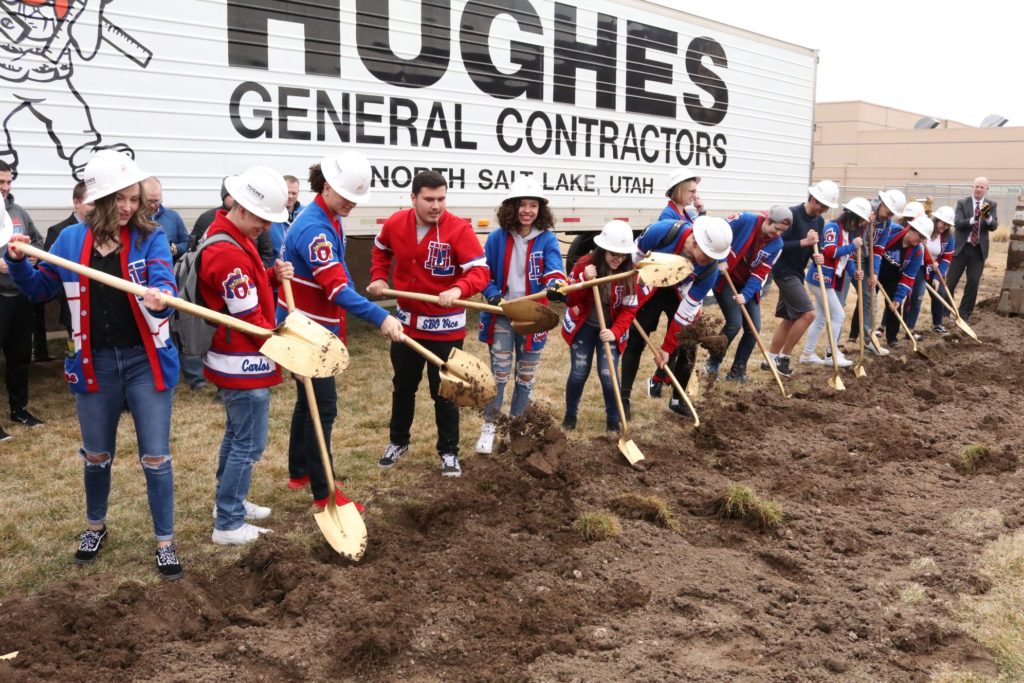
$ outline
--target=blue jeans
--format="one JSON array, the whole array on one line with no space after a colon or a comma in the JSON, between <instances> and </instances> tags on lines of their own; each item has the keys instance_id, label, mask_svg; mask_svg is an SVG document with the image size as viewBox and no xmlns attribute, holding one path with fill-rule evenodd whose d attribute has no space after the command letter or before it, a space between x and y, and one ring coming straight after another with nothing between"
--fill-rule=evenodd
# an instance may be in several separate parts
<instances>
[{"instance_id":1,"label":"blue jeans","mask_svg":"<svg viewBox=\"0 0 1024 683\"><path fill-rule=\"evenodd\" d=\"M180 365L182 374L186 383L192 388L202 385L206 382L203 371L204 364L202 356L189 356L179 352Z\"/></svg>"},{"instance_id":2,"label":"blue jeans","mask_svg":"<svg viewBox=\"0 0 1024 683\"><path fill-rule=\"evenodd\" d=\"M929 294L931 298L931 311L933 322L933 326L941 326L945 317L948 314L947 309L937 297L929 289ZM942 284L936 277L932 284L942 297L944 301L949 302L949 296Z\"/></svg>"},{"instance_id":3,"label":"blue jeans","mask_svg":"<svg viewBox=\"0 0 1024 683\"><path fill-rule=\"evenodd\" d=\"M270 400L270 390L266 388L245 390L221 389L226 415L226 428L220 449L217 473L216 505L217 513L214 528L227 531L237 529L243 525L245 512L243 502L247 496L255 463L259 460L267 444Z\"/></svg>"},{"instance_id":4,"label":"blue jeans","mask_svg":"<svg viewBox=\"0 0 1024 683\"><path fill-rule=\"evenodd\" d=\"M909 329L914 330L922 308L925 291L925 268L922 266L919 270L909 296L907 310L904 321Z\"/></svg>"},{"instance_id":5,"label":"blue jeans","mask_svg":"<svg viewBox=\"0 0 1024 683\"><path fill-rule=\"evenodd\" d=\"M161 542L173 539L174 507L173 473L170 453L169 438L174 388L158 392L154 387L154 379L145 349L141 347L94 349L92 361L99 390L91 393L76 393L75 397L83 443L80 455L85 462L84 473L87 523L94 525L103 524L106 519L111 482L111 467L116 450L117 426L126 403L135 425L139 455L146 481L147 493L156 539Z\"/></svg>"},{"instance_id":6,"label":"blue jeans","mask_svg":"<svg viewBox=\"0 0 1024 683\"><path fill-rule=\"evenodd\" d=\"M725 288L715 295L716 299L725 319L725 325L722 332L727 338L727 346L732 343L742 326L744 333L737 347L732 367L732 371L739 374L743 374L750 356L756 345L755 335L746 325L739 305L733 298L731 290ZM744 305L755 327L756 331L760 331L761 322L760 317L760 303L755 299L750 299ZM712 356L712 360L720 363L724 357L724 351L720 356Z\"/></svg>"},{"instance_id":7,"label":"blue jeans","mask_svg":"<svg viewBox=\"0 0 1024 683\"><path fill-rule=\"evenodd\" d=\"M524 413L529 404L541 353L540 351L525 351L527 336L515 334L507 317L498 316L495 320L492 343L490 347L491 369L495 379L497 391L496 397L484 407L485 419L492 421L500 414L506 386L510 378L513 362L513 352L515 356L515 385L511 400L509 416L515 417Z\"/></svg>"},{"instance_id":8,"label":"blue jeans","mask_svg":"<svg viewBox=\"0 0 1024 683\"><path fill-rule=\"evenodd\" d=\"M619 418L613 385L602 343L599 339L599 329L598 325L582 324L580 329L570 347L570 371L566 385L566 417L575 418L585 385L590 373L594 354L597 353L598 375L604 397L607 422L618 424ZM610 346L616 373L619 354L617 344L612 342Z\"/></svg>"}]
</instances>

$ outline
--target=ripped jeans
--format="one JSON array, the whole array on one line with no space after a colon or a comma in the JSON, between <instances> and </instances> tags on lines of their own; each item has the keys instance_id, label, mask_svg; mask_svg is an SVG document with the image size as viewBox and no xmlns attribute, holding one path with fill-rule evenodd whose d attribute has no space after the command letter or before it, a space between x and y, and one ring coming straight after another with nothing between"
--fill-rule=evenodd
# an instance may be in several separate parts
<instances>
[{"instance_id":1,"label":"ripped jeans","mask_svg":"<svg viewBox=\"0 0 1024 683\"><path fill-rule=\"evenodd\" d=\"M600 381L605 403L606 421L610 424L618 424L619 417L614 389L602 343L599 338L600 329L597 325L583 323L570 346L570 371L566 385L566 417L575 419L585 385L590 373L594 354L597 355L598 376ZM619 355L617 343L611 342L610 346L614 367L612 371L617 372Z\"/></svg>"},{"instance_id":2,"label":"ripped jeans","mask_svg":"<svg viewBox=\"0 0 1024 683\"><path fill-rule=\"evenodd\" d=\"M507 317L496 316L493 334L493 340L490 346L491 370L495 379L497 391L496 397L484 407L485 420L492 421L500 414L506 386L511 378L513 366L513 354L515 357L515 382L510 405L509 417L516 417L524 413L529 404L535 378L541 355L541 351L525 351L527 336L515 334Z\"/></svg>"},{"instance_id":3,"label":"ripped jeans","mask_svg":"<svg viewBox=\"0 0 1024 683\"><path fill-rule=\"evenodd\" d=\"M126 404L135 424L139 456L145 477L149 504L156 541L167 541L173 539L174 507L173 474L170 452L169 437L174 388L157 392L145 348L140 347L95 348L92 358L98 388L97 392L75 394L76 403L83 443L80 455L85 462L84 475L87 524L105 524L111 483L111 467L116 451L117 424Z\"/></svg>"}]
</instances>

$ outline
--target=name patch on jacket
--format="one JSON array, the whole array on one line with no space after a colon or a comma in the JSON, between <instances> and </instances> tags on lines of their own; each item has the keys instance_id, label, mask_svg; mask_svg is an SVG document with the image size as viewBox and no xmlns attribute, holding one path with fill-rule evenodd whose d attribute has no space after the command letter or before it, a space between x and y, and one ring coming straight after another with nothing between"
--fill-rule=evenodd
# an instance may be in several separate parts
<instances>
[{"instance_id":1,"label":"name patch on jacket","mask_svg":"<svg viewBox=\"0 0 1024 683\"><path fill-rule=\"evenodd\" d=\"M255 308L258 304L258 297L255 289L251 284L249 277L242 272L239 267L230 272L222 283L222 295L231 314L239 314Z\"/></svg>"},{"instance_id":2,"label":"name patch on jacket","mask_svg":"<svg viewBox=\"0 0 1024 683\"><path fill-rule=\"evenodd\" d=\"M451 244L434 241L430 241L428 245L428 254L424 267L430 270L432 275L440 277L449 277L453 275L455 271L451 256Z\"/></svg>"},{"instance_id":3,"label":"name patch on jacket","mask_svg":"<svg viewBox=\"0 0 1024 683\"><path fill-rule=\"evenodd\" d=\"M313 238L309 245L309 259L311 263L325 264L334 260L332 244L324 233L320 233Z\"/></svg>"}]
</instances>

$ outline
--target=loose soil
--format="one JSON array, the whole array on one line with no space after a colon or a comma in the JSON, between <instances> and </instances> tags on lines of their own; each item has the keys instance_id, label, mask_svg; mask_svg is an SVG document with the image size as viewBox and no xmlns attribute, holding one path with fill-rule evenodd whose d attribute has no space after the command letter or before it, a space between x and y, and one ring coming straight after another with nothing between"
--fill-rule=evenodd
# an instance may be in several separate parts
<instances>
[{"instance_id":1,"label":"loose soil","mask_svg":"<svg viewBox=\"0 0 1024 683\"><path fill-rule=\"evenodd\" d=\"M0 652L21 651L14 662L0 662L0 680L183 681L381 680L436 681L925 681L939 663L988 674L997 672L992 657L957 628L949 614L958 594L987 592L990 582L974 568L981 546L1024 522L1024 487L1018 460L1024 428L1024 361L1020 347L1024 320L997 318L989 305L975 320L985 346L954 334L944 342L928 337L929 360L891 357L868 363L866 380L847 373L846 393L829 390L824 370L816 382L792 382L797 395L787 401L771 385L756 391L717 386L697 403L703 425L697 430L666 412L659 431L631 434L646 456L643 471L627 466L612 437L564 433L541 408L503 426L505 445L493 457L468 457L463 479L442 481L432 470L415 490L381 492L367 513L370 547L360 564L343 562L324 545L311 552L284 538L264 538L237 563L210 577L193 572L177 584L109 586L109 577L90 577L3 600ZM769 532L709 514L709 504L735 481L784 507L783 526ZM579 513L604 509L618 516L623 532L610 540L586 544L571 527ZM968 475L952 466L958 453L971 442L989 446L993 458ZM679 526L661 524L634 495L664 500Z\"/></svg>"}]
</instances>

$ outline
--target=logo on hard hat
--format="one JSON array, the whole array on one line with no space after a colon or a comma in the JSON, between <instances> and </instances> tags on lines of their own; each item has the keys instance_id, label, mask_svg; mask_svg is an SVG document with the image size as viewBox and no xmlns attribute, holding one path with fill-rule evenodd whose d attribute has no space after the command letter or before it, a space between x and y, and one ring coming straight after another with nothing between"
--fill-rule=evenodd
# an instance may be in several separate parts
<instances>
[{"instance_id":1,"label":"logo on hard hat","mask_svg":"<svg viewBox=\"0 0 1024 683\"><path fill-rule=\"evenodd\" d=\"M261 200L264 200L265 198L264 194L256 189L252 184L247 184L247 188L251 194L257 197Z\"/></svg>"}]
</instances>

